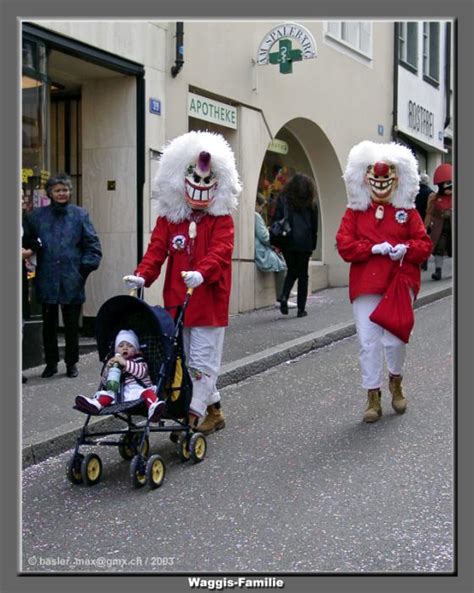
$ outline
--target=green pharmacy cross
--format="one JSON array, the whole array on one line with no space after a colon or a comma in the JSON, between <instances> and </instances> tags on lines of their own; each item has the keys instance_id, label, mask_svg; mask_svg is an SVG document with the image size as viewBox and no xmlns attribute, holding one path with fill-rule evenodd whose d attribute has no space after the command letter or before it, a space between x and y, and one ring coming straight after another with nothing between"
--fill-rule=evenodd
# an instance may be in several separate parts
<instances>
[{"instance_id":1,"label":"green pharmacy cross","mask_svg":"<svg viewBox=\"0 0 474 593\"><path fill-rule=\"evenodd\" d=\"M285 74L292 73L292 61L302 61L302 50L292 50L291 40L287 39L279 40L279 48L278 52L270 53L269 56L269 60L271 64L280 64L280 73Z\"/></svg>"}]
</instances>

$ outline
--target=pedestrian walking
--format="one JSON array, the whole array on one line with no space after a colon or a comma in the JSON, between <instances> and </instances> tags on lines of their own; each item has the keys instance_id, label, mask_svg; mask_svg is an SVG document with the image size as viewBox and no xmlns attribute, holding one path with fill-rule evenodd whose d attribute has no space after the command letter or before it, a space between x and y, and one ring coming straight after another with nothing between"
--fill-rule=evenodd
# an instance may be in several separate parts
<instances>
[{"instance_id":1,"label":"pedestrian walking","mask_svg":"<svg viewBox=\"0 0 474 593\"><path fill-rule=\"evenodd\" d=\"M62 173L48 178L45 189L51 201L50 205L34 209L25 220L28 234L41 242L41 248L37 253L37 263L35 281L36 299L42 306L44 356L46 365L42 373L42 378L49 378L58 372L59 353L58 346L58 315L60 306L64 323L65 341L65 360L67 376L72 378L78 375L77 363L79 358L79 321L82 304L85 300L85 283L90 273L98 268L102 255L100 241L85 209L70 203L72 182L68 175Z\"/></svg>"},{"instance_id":2,"label":"pedestrian walking","mask_svg":"<svg viewBox=\"0 0 474 593\"><path fill-rule=\"evenodd\" d=\"M426 215L426 211L428 198L431 193L433 193L433 190L429 184L429 177L425 172L419 176L420 181L419 184L419 190L415 198L415 204L416 208L419 213L422 220L424 220Z\"/></svg>"},{"instance_id":3,"label":"pedestrian walking","mask_svg":"<svg viewBox=\"0 0 474 593\"><path fill-rule=\"evenodd\" d=\"M310 258L317 244L318 222L318 215L315 200L315 186L313 180L307 175L300 173L295 173L283 187L278 199L276 210L273 222L287 220L291 229L281 244L281 248L287 265L287 271L283 287L280 303L281 314L288 315L288 300L295 281L297 281L297 317L303 317L307 316L306 306L309 276L308 270Z\"/></svg>"},{"instance_id":4,"label":"pedestrian walking","mask_svg":"<svg viewBox=\"0 0 474 593\"><path fill-rule=\"evenodd\" d=\"M384 356L389 371L389 390L392 396L392 406L396 413L403 414L408 406L402 387L402 382L407 344L414 320L412 304L419 291L421 278L420 264L426 260L431 250L431 243L415 205L419 182L416 159L408 148L397 143L383 144L364 141L351 148L344 176L348 197L348 204L336 236L337 249L342 258L350 263L349 290L360 349L359 354L363 388L367 390L367 405L363 418L368 424L377 421L382 414L381 393Z\"/></svg>"},{"instance_id":5,"label":"pedestrian walking","mask_svg":"<svg viewBox=\"0 0 474 593\"><path fill-rule=\"evenodd\" d=\"M186 290L190 287L194 290L185 314L183 336L184 348L193 385L193 394L190 406L189 424L194 427L204 417L198 429L206 435L225 427L225 420L216 384L220 368L226 326L228 325L234 239L234 227L231 214L238 204L237 198L241 190L233 152L223 136L214 133L193 131L174 139L164 149L154 182L156 189L158 217L146 252L133 275L124 277L126 282L132 288L149 287L159 275L163 264L167 261L163 293L165 307L174 312L184 302Z\"/></svg>"},{"instance_id":6,"label":"pedestrian walking","mask_svg":"<svg viewBox=\"0 0 474 593\"><path fill-rule=\"evenodd\" d=\"M452 219L453 197L453 182L452 167L448 162L437 167L434 174L433 180L434 184L438 186L438 191L431 193L428 199L425 221L425 225L432 241L435 266L435 271L431 276L433 280L437 281L442 278L442 270L445 257L452 257Z\"/></svg>"},{"instance_id":7,"label":"pedestrian walking","mask_svg":"<svg viewBox=\"0 0 474 593\"><path fill-rule=\"evenodd\" d=\"M283 255L270 245L270 237L269 232L262 215L263 210L265 206L265 198L259 192L256 197L255 214L255 264L259 270L266 273L270 273L274 272L275 282L276 303L278 307L280 306L281 296L287 268ZM288 301L288 308L297 308L296 303Z\"/></svg>"},{"instance_id":8,"label":"pedestrian walking","mask_svg":"<svg viewBox=\"0 0 474 593\"><path fill-rule=\"evenodd\" d=\"M427 202L429 195L434 191L429 184L429 176L425 173L420 174L420 182L418 194L415 198L415 204L416 208L419 213L423 221L426 215ZM421 264L421 270L426 271L428 266L428 262L426 261Z\"/></svg>"}]
</instances>

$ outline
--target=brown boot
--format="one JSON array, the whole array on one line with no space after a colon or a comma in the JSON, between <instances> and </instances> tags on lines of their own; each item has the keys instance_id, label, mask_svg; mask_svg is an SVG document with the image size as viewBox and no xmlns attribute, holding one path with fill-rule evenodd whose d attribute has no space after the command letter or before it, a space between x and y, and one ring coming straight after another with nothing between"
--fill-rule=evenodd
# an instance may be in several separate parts
<instances>
[{"instance_id":1,"label":"brown boot","mask_svg":"<svg viewBox=\"0 0 474 593\"><path fill-rule=\"evenodd\" d=\"M401 384L402 380L402 376L400 375L397 376L389 375L389 390L392 395L392 406L396 413L402 414L406 411L407 405L407 401L404 396L402 386Z\"/></svg>"},{"instance_id":2,"label":"brown boot","mask_svg":"<svg viewBox=\"0 0 474 593\"><path fill-rule=\"evenodd\" d=\"M368 396L367 407L363 417L363 421L367 423L371 423L375 422L379 419L382 414L381 401L381 389L368 389Z\"/></svg>"},{"instance_id":3,"label":"brown boot","mask_svg":"<svg viewBox=\"0 0 474 593\"><path fill-rule=\"evenodd\" d=\"M225 420L220 404L218 408L216 404L213 404L207 407L207 414L202 423L198 427L198 431L205 435L210 434L225 427Z\"/></svg>"}]
</instances>

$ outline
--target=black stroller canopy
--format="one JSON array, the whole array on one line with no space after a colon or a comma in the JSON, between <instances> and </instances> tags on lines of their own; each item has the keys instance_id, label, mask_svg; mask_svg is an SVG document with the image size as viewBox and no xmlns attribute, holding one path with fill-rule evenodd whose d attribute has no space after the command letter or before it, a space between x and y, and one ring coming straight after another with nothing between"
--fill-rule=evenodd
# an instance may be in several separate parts
<instances>
[{"instance_id":1,"label":"black stroller canopy","mask_svg":"<svg viewBox=\"0 0 474 593\"><path fill-rule=\"evenodd\" d=\"M113 352L115 337L120 329L131 329L137 334L142 352L146 355L151 341L158 341L163 349L162 355L166 360L171 356L174 333L174 322L171 316L164 308L157 306L151 306L136 297L125 295L118 295L106 301L99 310L96 319L96 337L100 361L104 361Z\"/></svg>"}]
</instances>

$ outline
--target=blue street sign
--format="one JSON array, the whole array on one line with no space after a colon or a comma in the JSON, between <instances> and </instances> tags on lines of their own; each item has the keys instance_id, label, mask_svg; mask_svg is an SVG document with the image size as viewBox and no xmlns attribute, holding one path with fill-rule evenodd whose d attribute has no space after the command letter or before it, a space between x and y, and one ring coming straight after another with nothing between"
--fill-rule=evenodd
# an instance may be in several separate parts
<instances>
[{"instance_id":1,"label":"blue street sign","mask_svg":"<svg viewBox=\"0 0 474 593\"><path fill-rule=\"evenodd\" d=\"M150 98L149 101L149 108L150 112L154 114L161 115L161 101L155 98Z\"/></svg>"}]
</instances>

